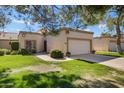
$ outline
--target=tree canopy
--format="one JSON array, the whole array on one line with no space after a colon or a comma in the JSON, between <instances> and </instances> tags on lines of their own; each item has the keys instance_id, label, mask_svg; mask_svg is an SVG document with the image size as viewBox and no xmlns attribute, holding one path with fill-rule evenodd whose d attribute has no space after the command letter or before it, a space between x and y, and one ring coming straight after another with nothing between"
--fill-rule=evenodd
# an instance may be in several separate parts
<instances>
[{"instance_id":1,"label":"tree canopy","mask_svg":"<svg viewBox=\"0 0 124 93\"><path fill-rule=\"evenodd\" d=\"M0 7L0 28L3 32L7 24L8 25L11 21L11 19L9 17L9 12L7 10L9 9L6 7Z\"/></svg>"}]
</instances>

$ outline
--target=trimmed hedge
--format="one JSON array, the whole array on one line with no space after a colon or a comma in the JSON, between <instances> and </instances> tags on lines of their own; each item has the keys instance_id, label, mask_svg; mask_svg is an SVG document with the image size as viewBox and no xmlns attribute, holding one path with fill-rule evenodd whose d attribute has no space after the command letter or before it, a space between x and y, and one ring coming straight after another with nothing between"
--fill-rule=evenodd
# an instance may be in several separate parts
<instances>
[{"instance_id":1,"label":"trimmed hedge","mask_svg":"<svg viewBox=\"0 0 124 93\"><path fill-rule=\"evenodd\" d=\"M12 50L11 55L18 55L19 53L19 51L13 51Z\"/></svg>"},{"instance_id":2,"label":"trimmed hedge","mask_svg":"<svg viewBox=\"0 0 124 93\"><path fill-rule=\"evenodd\" d=\"M19 42L11 42L11 49L14 50L19 50Z\"/></svg>"},{"instance_id":3,"label":"trimmed hedge","mask_svg":"<svg viewBox=\"0 0 124 93\"><path fill-rule=\"evenodd\" d=\"M0 50L0 56L3 56L4 55L4 51L2 50Z\"/></svg>"},{"instance_id":4,"label":"trimmed hedge","mask_svg":"<svg viewBox=\"0 0 124 93\"><path fill-rule=\"evenodd\" d=\"M36 50L34 49L31 50L32 53L36 53Z\"/></svg>"},{"instance_id":5,"label":"trimmed hedge","mask_svg":"<svg viewBox=\"0 0 124 93\"><path fill-rule=\"evenodd\" d=\"M20 54L25 55L30 55L30 53L25 49L21 49L19 52Z\"/></svg>"},{"instance_id":6,"label":"trimmed hedge","mask_svg":"<svg viewBox=\"0 0 124 93\"><path fill-rule=\"evenodd\" d=\"M8 49L0 49L0 55L3 56L4 54L8 55L12 52Z\"/></svg>"},{"instance_id":7,"label":"trimmed hedge","mask_svg":"<svg viewBox=\"0 0 124 93\"><path fill-rule=\"evenodd\" d=\"M31 53L26 50L27 49L15 50L4 49L0 49L0 56L9 55L19 55L17 54L26 55L30 55ZM34 50L33 52L35 53L37 51Z\"/></svg>"},{"instance_id":8,"label":"trimmed hedge","mask_svg":"<svg viewBox=\"0 0 124 93\"><path fill-rule=\"evenodd\" d=\"M71 56L71 52L66 52L66 56L69 57Z\"/></svg>"},{"instance_id":9,"label":"trimmed hedge","mask_svg":"<svg viewBox=\"0 0 124 93\"><path fill-rule=\"evenodd\" d=\"M56 58L63 58L64 57L64 53L62 51L58 50L53 50L50 55L51 57Z\"/></svg>"}]
</instances>

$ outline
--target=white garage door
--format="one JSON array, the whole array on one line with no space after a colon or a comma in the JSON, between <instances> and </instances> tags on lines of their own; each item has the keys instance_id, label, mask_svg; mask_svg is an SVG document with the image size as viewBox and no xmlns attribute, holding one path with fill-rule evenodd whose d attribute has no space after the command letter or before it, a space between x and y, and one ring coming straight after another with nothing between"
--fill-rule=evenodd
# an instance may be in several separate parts
<instances>
[{"instance_id":1,"label":"white garage door","mask_svg":"<svg viewBox=\"0 0 124 93\"><path fill-rule=\"evenodd\" d=\"M72 55L85 54L91 53L90 52L90 41L86 40L72 40L70 39L68 43L68 48L70 53L71 52Z\"/></svg>"},{"instance_id":2,"label":"white garage door","mask_svg":"<svg viewBox=\"0 0 124 93\"><path fill-rule=\"evenodd\" d=\"M109 50L113 52L116 52L117 50L117 46L116 42L110 42L109 46ZM121 43L121 47L124 52L124 43Z\"/></svg>"}]
</instances>

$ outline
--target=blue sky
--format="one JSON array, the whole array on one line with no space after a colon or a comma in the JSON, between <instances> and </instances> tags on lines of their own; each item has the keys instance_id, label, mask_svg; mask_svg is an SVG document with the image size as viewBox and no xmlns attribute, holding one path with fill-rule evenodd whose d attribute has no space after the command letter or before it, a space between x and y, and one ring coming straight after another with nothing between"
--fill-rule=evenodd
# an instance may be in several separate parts
<instances>
[{"instance_id":1,"label":"blue sky","mask_svg":"<svg viewBox=\"0 0 124 93\"><path fill-rule=\"evenodd\" d=\"M33 24L33 25L29 23L31 22L27 22L28 24L28 29L24 21L22 20L18 20L14 18L12 18L12 22L6 26L6 27L4 31L11 32L27 31L30 31L29 27L31 27L31 31L34 32L39 30L40 28L41 30L41 25L37 24ZM104 33L105 28L106 30L106 25L107 24L101 23L100 24L92 26L87 26L87 28L83 30L88 31L94 32L94 37L99 36L100 36L103 31ZM113 13L109 14L111 13L107 14L110 16L110 15L114 17L116 14ZM15 14L18 13L14 11L13 13Z\"/></svg>"},{"instance_id":2,"label":"blue sky","mask_svg":"<svg viewBox=\"0 0 124 93\"><path fill-rule=\"evenodd\" d=\"M31 30L27 28L26 25L23 20L19 20L13 19L13 20L10 24L6 26L5 31L10 32L14 32L25 31L29 31ZM95 37L100 35L104 30L104 28L107 26L104 24L98 24L100 25L89 26L85 29L83 30L94 32L94 35ZM39 24L32 24L34 25L28 24L29 25L27 26L32 28L31 31L34 32L40 29L41 28Z\"/></svg>"}]
</instances>

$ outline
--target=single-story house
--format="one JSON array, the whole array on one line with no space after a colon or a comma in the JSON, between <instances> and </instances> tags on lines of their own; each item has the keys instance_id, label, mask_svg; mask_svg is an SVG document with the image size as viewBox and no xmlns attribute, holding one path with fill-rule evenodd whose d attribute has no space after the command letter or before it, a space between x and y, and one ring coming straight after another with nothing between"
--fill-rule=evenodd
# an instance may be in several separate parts
<instances>
[{"instance_id":1,"label":"single-story house","mask_svg":"<svg viewBox=\"0 0 124 93\"><path fill-rule=\"evenodd\" d=\"M93 44L94 48L93 46L94 50L99 51L109 51L116 52L117 50L116 37L97 37L93 39ZM124 39L122 36L121 41L121 47L123 51L124 49Z\"/></svg>"},{"instance_id":2,"label":"single-story house","mask_svg":"<svg viewBox=\"0 0 124 93\"><path fill-rule=\"evenodd\" d=\"M10 43L13 42L18 42L18 33L8 32L0 32L0 48L12 49L11 48L11 47Z\"/></svg>"},{"instance_id":3,"label":"single-story house","mask_svg":"<svg viewBox=\"0 0 124 93\"><path fill-rule=\"evenodd\" d=\"M89 32L80 30L77 30L69 28L64 28L60 29L60 30L58 35L50 35L44 36L42 33L38 32L20 32L18 36L19 42L19 47L22 48L28 49L31 50L35 49L38 52L43 52L41 51L47 52L51 52L51 51L56 49L60 50L65 54L67 52L71 52L72 55L85 54L87 54L91 52L93 48L92 39L93 41L93 32Z\"/></svg>"}]
</instances>

